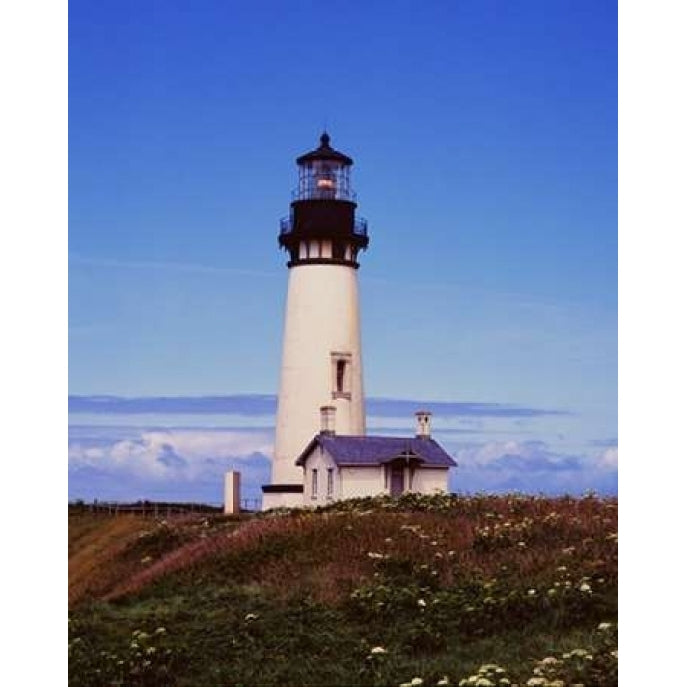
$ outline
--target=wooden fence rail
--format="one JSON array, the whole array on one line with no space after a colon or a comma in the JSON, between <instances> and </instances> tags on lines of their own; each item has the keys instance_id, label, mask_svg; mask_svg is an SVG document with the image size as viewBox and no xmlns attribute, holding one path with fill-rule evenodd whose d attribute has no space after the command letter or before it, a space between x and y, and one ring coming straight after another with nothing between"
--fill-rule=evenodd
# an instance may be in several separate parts
<instances>
[{"instance_id":1,"label":"wooden fence rail","mask_svg":"<svg viewBox=\"0 0 687 687\"><path fill-rule=\"evenodd\" d=\"M173 515L192 514L220 514L224 512L223 505L215 504L193 503L149 502L149 501L130 503L111 501L100 501L86 502L82 500L68 502L69 512L86 512L113 515L133 514L156 517L169 517ZM260 499L241 499L241 509L250 512L260 510Z\"/></svg>"}]
</instances>

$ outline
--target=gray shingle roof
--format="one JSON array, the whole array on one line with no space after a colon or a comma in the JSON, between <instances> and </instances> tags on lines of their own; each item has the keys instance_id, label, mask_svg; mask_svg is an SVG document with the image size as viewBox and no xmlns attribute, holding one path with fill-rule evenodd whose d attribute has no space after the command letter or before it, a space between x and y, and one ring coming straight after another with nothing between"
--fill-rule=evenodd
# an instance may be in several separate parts
<instances>
[{"instance_id":1,"label":"gray shingle roof","mask_svg":"<svg viewBox=\"0 0 687 687\"><path fill-rule=\"evenodd\" d=\"M456 463L446 451L433 439L429 438L425 439L398 437L364 436L343 436L318 434L296 460L296 465L303 465L307 457L314 447L319 444L330 454L338 466L373 465L380 465L409 452L417 457L424 466L447 467L454 467Z\"/></svg>"}]
</instances>

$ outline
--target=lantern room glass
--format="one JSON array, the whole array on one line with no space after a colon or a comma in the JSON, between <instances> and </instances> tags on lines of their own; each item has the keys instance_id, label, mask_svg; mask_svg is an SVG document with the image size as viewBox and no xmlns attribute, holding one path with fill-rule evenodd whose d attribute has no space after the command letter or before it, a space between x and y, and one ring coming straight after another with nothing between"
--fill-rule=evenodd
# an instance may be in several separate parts
<instances>
[{"instance_id":1,"label":"lantern room glass","mask_svg":"<svg viewBox=\"0 0 687 687\"><path fill-rule=\"evenodd\" d=\"M299 185L294 199L301 200L354 200L354 194L350 187L350 166L335 160L322 159L305 162L299 166Z\"/></svg>"}]
</instances>

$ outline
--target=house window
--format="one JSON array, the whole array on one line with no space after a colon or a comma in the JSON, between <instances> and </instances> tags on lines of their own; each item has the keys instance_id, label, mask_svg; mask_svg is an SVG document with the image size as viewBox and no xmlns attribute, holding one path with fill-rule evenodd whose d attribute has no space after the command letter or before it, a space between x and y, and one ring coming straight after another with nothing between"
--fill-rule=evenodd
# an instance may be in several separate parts
<instances>
[{"instance_id":1,"label":"house window","mask_svg":"<svg viewBox=\"0 0 687 687\"><path fill-rule=\"evenodd\" d=\"M351 399L351 363L352 357L350 353L344 353L334 352L331 354L332 366L332 399L342 398Z\"/></svg>"},{"instance_id":2,"label":"house window","mask_svg":"<svg viewBox=\"0 0 687 687\"><path fill-rule=\"evenodd\" d=\"M313 469L312 473L311 497L314 499L317 499L318 489L318 473L317 469Z\"/></svg>"},{"instance_id":3,"label":"house window","mask_svg":"<svg viewBox=\"0 0 687 687\"><path fill-rule=\"evenodd\" d=\"M327 473L327 495L330 499L333 495L334 487L334 472L332 468L328 468Z\"/></svg>"}]
</instances>

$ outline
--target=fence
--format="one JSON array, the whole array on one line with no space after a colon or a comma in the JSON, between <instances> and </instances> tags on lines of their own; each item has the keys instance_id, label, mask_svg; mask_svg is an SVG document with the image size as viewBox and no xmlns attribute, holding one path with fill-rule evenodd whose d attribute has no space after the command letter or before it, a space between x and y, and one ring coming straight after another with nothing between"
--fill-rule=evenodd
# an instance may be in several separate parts
<instances>
[{"instance_id":1,"label":"fence","mask_svg":"<svg viewBox=\"0 0 687 687\"><path fill-rule=\"evenodd\" d=\"M169 517L174 515L193 514L220 514L224 512L223 505L216 504L141 501L132 503L112 501L103 501L95 500L89 503L82 500L68 502L69 512L86 512L113 515L131 514L156 517ZM243 498L241 502L241 510L249 512L260 510L261 500L257 498Z\"/></svg>"}]
</instances>

